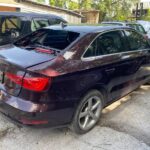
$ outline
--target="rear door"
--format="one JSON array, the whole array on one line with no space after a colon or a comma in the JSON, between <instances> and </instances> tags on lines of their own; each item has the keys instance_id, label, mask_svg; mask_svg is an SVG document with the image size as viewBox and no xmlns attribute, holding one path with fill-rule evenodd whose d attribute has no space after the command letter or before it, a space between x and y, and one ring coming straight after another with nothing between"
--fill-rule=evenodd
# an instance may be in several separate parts
<instances>
[{"instance_id":1,"label":"rear door","mask_svg":"<svg viewBox=\"0 0 150 150\"><path fill-rule=\"evenodd\" d=\"M133 90L134 88L135 90L134 80L139 66L138 59L138 54L137 57L133 51L132 53L127 45L126 40L122 30L118 31L115 31L107 33L102 35L99 40L100 48L100 52L105 55L103 57L109 59L110 64L106 66L105 71L106 76L109 80L108 85L108 90L110 93L110 101L121 97L127 94Z\"/></svg>"},{"instance_id":2,"label":"rear door","mask_svg":"<svg viewBox=\"0 0 150 150\"><path fill-rule=\"evenodd\" d=\"M144 83L148 80L149 80L150 76L150 46L147 40L140 34L133 30L132 30L126 29L128 30L124 30L125 34L127 38L126 44L127 43L132 54L133 53L134 53L136 60L137 64L137 68L133 68L133 70L137 70L136 73L135 78L134 76L135 80L135 83L133 83L137 86L138 86Z\"/></svg>"},{"instance_id":3,"label":"rear door","mask_svg":"<svg viewBox=\"0 0 150 150\"><path fill-rule=\"evenodd\" d=\"M107 90L110 94L109 101L111 101L121 97L132 91L135 87L133 83L133 80L135 80L136 73L139 65L137 62L139 60L137 60L139 56L135 54L136 53L130 51L129 47L126 45L125 40L125 36L122 30L114 30L116 31L111 31L104 33L99 36L98 37L89 48L87 52L85 53L84 57L89 57L93 56L95 65L97 69L97 73L99 76L99 78L102 77L98 83L99 84L103 84L104 86L106 85Z\"/></svg>"}]
</instances>

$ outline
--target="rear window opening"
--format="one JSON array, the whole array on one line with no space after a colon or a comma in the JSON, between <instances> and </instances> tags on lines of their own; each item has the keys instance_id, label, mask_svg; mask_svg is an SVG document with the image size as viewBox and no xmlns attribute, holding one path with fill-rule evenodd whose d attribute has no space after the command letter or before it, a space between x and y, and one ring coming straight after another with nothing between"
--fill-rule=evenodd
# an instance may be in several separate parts
<instances>
[{"instance_id":1,"label":"rear window opening","mask_svg":"<svg viewBox=\"0 0 150 150\"><path fill-rule=\"evenodd\" d=\"M15 43L14 44L19 47L34 47L43 46L60 50L62 50L69 46L70 44L78 38L80 34L75 32L73 32L62 30L45 29L41 29L37 31L36 31L29 35L19 40Z\"/></svg>"}]
</instances>

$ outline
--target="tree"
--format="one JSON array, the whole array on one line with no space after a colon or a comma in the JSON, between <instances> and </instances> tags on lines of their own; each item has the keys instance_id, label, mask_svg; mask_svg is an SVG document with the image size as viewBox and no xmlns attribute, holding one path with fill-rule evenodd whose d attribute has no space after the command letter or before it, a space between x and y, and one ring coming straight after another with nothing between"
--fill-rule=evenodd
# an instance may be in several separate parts
<instances>
[{"instance_id":1,"label":"tree","mask_svg":"<svg viewBox=\"0 0 150 150\"><path fill-rule=\"evenodd\" d=\"M101 20L105 20L109 19L114 20L127 20L130 15L131 17L132 12L131 11L131 6L136 4L139 1L137 0L96 0L96 4L92 6L94 6L95 10L96 9L100 10L101 18Z\"/></svg>"},{"instance_id":2,"label":"tree","mask_svg":"<svg viewBox=\"0 0 150 150\"><path fill-rule=\"evenodd\" d=\"M146 15L141 17L140 19L142 20L149 21L150 19L150 9L148 9L148 11Z\"/></svg>"},{"instance_id":3,"label":"tree","mask_svg":"<svg viewBox=\"0 0 150 150\"><path fill-rule=\"evenodd\" d=\"M53 6L64 8L66 8L66 3L67 5L68 0L50 0L50 5Z\"/></svg>"},{"instance_id":4,"label":"tree","mask_svg":"<svg viewBox=\"0 0 150 150\"><path fill-rule=\"evenodd\" d=\"M92 8L93 0L79 0L78 4L79 2L79 9L82 9L87 10Z\"/></svg>"},{"instance_id":5,"label":"tree","mask_svg":"<svg viewBox=\"0 0 150 150\"><path fill-rule=\"evenodd\" d=\"M131 6L136 4L140 0L78 0L78 2L75 2L71 0L50 0L50 4L51 6L55 6L63 8L67 8L73 10L77 9L82 10L88 10L95 9L100 11L100 20L127 20L129 16L133 15L132 14L131 10ZM45 0L38 0L39 2L43 2Z\"/></svg>"},{"instance_id":6,"label":"tree","mask_svg":"<svg viewBox=\"0 0 150 150\"><path fill-rule=\"evenodd\" d=\"M72 1L68 1L68 9L74 10L79 9L79 7L78 3Z\"/></svg>"}]
</instances>

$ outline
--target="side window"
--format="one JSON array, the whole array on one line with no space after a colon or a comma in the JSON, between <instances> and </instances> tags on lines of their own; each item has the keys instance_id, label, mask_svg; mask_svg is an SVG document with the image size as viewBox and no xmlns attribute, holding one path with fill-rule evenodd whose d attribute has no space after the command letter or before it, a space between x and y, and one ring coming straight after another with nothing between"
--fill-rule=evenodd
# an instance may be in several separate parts
<instances>
[{"instance_id":1,"label":"side window","mask_svg":"<svg viewBox=\"0 0 150 150\"><path fill-rule=\"evenodd\" d=\"M13 34L15 38L16 37L20 36L22 30L24 26L24 22L23 19L25 18L21 17L9 16L11 17L2 17L0 18L1 22L1 26L0 31L2 34L9 35Z\"/></svg>"},{"instance_id":2,"label":"side window","mask_svg":"<svg viewBox=\"0 0 150 150\"><path fill-rule=\"evenodd\" d=\"M66 21L56 18L52 18L51 17L50 22L51 25L60 24L61 22L66 23L68 23Z\"/></svg>"},{"instance_id":3,"label":"side window","mask_svg":"<svg viewBox=\"0 0 150 150\"><path fill-rule=\"evenodd\" d=\"M31 23L31 31L35 31L41 28L46 27L50 25L49 22L49 20L48 19L40 18L33 18L32 22Z\"/></svg>"},{"instance_id":4,"label":"side window","mask_svg":"<svg viewBox=\"0 0 150 150\"><path fill-rule=\"evenodd\" d=\"M131 51L136 50L140 50L149 48L149 45L147 41L143 36L138 33L134 31L128 30L126 30L125 33L127 37L127 38L130 48Z\"/></svg>"},{"instance_id":5,"label":"side window","mask_svg":"<svg viewBox=\"0 0 150 150\"><path fill-rule=\"evenodd\" d=\"M84 56L84 58L89 57L104 55L117 53L122 52L124 51L123 42L121 36L121 32L119 31L111 31L113 32L109 32L104 34L100 36L93 42L85 53Z\"/></svg>"}]
</instances>

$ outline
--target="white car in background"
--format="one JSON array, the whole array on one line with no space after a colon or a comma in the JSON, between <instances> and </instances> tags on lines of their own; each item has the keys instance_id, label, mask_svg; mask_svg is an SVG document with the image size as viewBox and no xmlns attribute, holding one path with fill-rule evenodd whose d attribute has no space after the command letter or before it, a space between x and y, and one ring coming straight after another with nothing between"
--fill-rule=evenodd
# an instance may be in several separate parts
<instances>
[{"instance_id":1,"label":"white car in background","mask_svg":"<svg viewBox=\"0 0 150 150\"><path fill-rule=\"evenodd\" d=\"M148 21L138 20L137 22L142 25L147 33L148 38L150 39L150 21Z\"/></svg>"}]
</instances>

